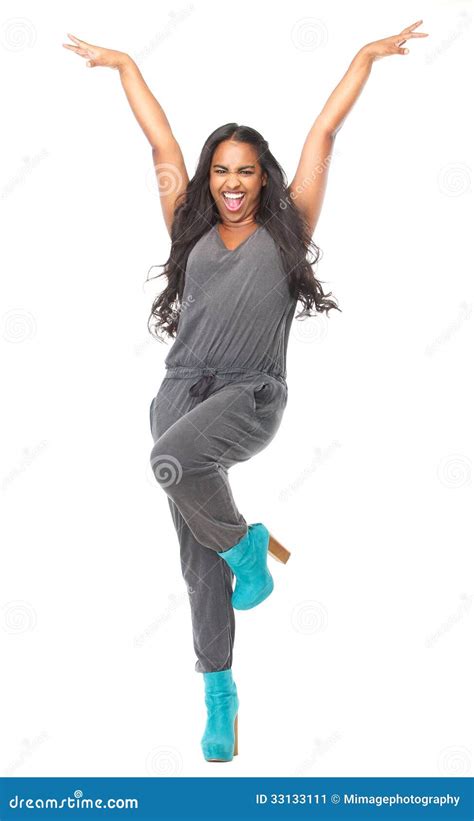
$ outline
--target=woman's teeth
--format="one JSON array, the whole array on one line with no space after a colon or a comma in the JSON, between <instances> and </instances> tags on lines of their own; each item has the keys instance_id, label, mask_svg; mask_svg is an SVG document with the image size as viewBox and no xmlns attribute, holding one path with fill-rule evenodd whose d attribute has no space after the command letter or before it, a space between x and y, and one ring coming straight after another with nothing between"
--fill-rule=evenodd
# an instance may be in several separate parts
<instances>
[{"instance_id":1,"label":"woman's teeth","mask_svg":"<svg viewBox=\"0 0 474 821\"><path fill-rule=\"evenodd\" d=\"M242 193L238 194L232 194L224 193L223 198L227 208L231 211L237 211L241 206L241 204L245 196L246 195Z\"/></svg>"}]
</instances>

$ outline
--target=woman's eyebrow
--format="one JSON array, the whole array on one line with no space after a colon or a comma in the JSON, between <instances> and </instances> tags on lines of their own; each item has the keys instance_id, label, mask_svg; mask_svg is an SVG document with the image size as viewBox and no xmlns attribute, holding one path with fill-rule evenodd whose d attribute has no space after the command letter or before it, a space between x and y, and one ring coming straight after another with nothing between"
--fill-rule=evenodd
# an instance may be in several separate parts
<instances>
[{"instance_id":1,"label":"woman's eyebrow","mask_svg":"<svg viewBox=\"0 0 474 821\"><path fill-rule=\"evenodd\" d=\"M255 168L255 165L249 164L247 165L242 166L237 170L243 170L247 168ZM211 167L215 168L219 168L217 167L223 168L227 170L227 166L220 164L215 164Z\"/></svg>"}]
</instances>

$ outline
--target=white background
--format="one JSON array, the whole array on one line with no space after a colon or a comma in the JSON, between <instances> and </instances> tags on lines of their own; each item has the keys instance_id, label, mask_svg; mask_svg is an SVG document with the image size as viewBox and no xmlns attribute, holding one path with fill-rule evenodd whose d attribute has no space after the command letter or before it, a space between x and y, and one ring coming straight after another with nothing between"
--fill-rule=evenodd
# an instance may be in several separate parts
<instances>
[{"instance_id":1,"label":"white background","mask_svg":"<svg viewBox=\"0 0 474 821\"><path fill-rule=\"evenodd\" d=\"M472 10L465 2L333 3L293 2L280 7L261 2L98 3L3 3L1 20L2 102L1 200L2 238L1 316L3 565L0 596L3 671L1 773L18 776L439 776L472 774L469 655L474 595L469 507L472 503L472 223L470 95L466 79L472 47ZM317 275L337 297L343 313L293 323L288 350L289 403L280 430L268 449L230 473L235 499L247 521L263 521L293 554L287 566L271 562L276 590L263 606L237 615L233 670L239 693L239 756L222 768L204 762L199 743L205 720L202 677L194 669L190 615L175 533L165 495L150 471L149 405L163 377L167 347L154 340L146 327L152 300L164 285L163 277L145 284L148 268L168 258L170 242L163 222L149 145L131 112L115 70L85 67L85 60L61 47L68 31L89 42L131 53L167 114L192 176L205 138L219 125L232 121L253 126L263 134L291 182L306 133L361 45L398 32L421 17L429 38L409 40L410 54L377 60L361 97L337 136L324 208L313 238L323 252Z\"/></svg>"}]
</instances>

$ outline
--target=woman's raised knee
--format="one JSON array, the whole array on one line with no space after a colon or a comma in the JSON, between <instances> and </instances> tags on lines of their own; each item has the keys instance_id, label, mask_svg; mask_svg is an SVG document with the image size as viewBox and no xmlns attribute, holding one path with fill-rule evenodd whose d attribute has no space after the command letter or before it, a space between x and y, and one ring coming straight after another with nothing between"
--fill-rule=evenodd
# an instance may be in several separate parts
<instances>
[{"instance_id":1,"label":"woman's raised knee","mask_svg":"<svg viewBox=\"0 0 474 821\"><path fill-rule=\"evenodd\" d=\"M181 482L185 468L181 456L170 440L165 435L156 441L151 451L150 458L150 463L155 477L157 481L168 493L172 492L173 487L177 486Z\"/></svg>"}]
</instances>

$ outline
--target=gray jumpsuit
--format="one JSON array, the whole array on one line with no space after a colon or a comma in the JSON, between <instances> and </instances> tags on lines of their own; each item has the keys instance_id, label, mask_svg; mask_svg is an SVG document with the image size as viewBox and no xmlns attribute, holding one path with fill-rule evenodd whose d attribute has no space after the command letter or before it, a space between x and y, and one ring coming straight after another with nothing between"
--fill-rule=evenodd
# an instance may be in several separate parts
<instances>
[{"instance_id":1,"label":"gray jumpsuit","mask_svg":"<svg viewBox=\"0 0 474 821\"><path fill-rule=\"evenodd\" d=\"M268 446L279 428L288 397L286 378L286 356L289 333L297 302L289 293L288 282L276 243L262 224L233 251L225 247L215 223L196 243L188 256L182 304L176 337L165 360L166 374L150 407L150 426L154 444L149 458L156 480L166 492L180 546L181 568L189 596L197 672L211 672L231 667L235 632L234 612L231 603L233 572L217 553L234 545L247 533L247 523L236 506L228 480L230 466L248 459Z\"/></svg>"}]
</instances>

